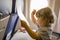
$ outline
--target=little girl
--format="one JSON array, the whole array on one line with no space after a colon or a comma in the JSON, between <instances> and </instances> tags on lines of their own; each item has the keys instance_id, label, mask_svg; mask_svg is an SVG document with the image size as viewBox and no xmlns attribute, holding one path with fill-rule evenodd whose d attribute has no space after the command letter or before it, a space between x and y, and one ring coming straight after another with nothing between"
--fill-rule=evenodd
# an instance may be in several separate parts
<instances>
[{"instance_id":1,"label":"little girl","mask_svg":"<svg viewBox=\"0 0 60 40\"><path fill-rule=\"evenodd\" d=\"M54 23L54 17L51 10L49 7L43 8L39 10L36 12L36 10L34 10L32 11L32 14L31 14L32 20L34 22L34 24L36 24L38 28L38 31L37 32L32 31L32 29L30 27L25 21L21 20L21 25L26 28L25 29L27 30L28 33L33 38L37 40L52 40L50 38L51 29L50 28L51 28L51 24ZM34 17L35 14L36 18ZM37 19L36 19L37 18Z\"/></svg>"}]
</instances>

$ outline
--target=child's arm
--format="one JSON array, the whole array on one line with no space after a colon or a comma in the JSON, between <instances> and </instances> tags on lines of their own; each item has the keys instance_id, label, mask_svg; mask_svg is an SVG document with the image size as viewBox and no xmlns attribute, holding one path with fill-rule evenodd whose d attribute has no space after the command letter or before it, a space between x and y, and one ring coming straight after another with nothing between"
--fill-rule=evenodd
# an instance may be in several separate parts
<instances>
[{"instance_id":1,"label":"child's arm","mask_svg":"<svg viewBox=\"0 0 60 40\"><path fill-rule=\"evenodd\" d=\"M36 12L36 10L33 10L31 14L32 21L36 24L36 20L34 16Z\"/></svg>"},{"instance_id":2,"label":"child's arm","mask_svg":"<svg viewBox=\"0 0 60 40\"><path fill-rule=\"evenodd\" d=\"M30 36L35 39L38 39L39 37L39 36L36 32L32 31L32 30L27 24L25 21L21 20L21 24L24 28L25 26L25 28Z\"/></svg>"}]
</instances>

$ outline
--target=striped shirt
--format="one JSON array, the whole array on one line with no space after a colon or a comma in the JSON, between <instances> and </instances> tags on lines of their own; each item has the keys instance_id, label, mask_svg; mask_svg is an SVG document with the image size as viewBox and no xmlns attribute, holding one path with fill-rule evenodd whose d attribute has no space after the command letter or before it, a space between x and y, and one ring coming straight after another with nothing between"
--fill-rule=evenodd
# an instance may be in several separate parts
<instances>
[{"instance_id":1,"label":"striped shirt","mask_svg":"<svg viewBox=\"0 0 60 40\"><path fill-rule=\"evenodd\" d=\"M45 30L45 29L41 27L41 28L38 29L37 32L40 36L40 38L35 40L50 40L50 36L52 32L52 30L51 32L49 27L48 30Z\"/></svg>"}]
</instances>

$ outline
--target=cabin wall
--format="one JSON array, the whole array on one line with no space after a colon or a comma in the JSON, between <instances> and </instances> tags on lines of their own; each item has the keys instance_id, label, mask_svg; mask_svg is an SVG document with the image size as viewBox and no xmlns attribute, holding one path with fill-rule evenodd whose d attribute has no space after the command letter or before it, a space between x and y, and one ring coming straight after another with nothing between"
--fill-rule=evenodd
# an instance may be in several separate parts
<instances>
[{"instance_id":1,"label":"cabin wall","mask_svg":"<svg viewBox=\"0 0 60 40\"><path fill-rule=\"evenodd\" d=\"M60 0L52 0L54 1L50 0L50 5L49 5L54 11L57 17L56 25L55 26L55 30L53 31L60 33L60 28L59 30L60 26Z\"/></svg>"},{"instance_id":2,"label":"cabin wall","mask_svg":"<svg viewBox=\"0 0 60 40\"><path fill-rule=\"evenodd\" d=\"M10 12L11 12L12 4L12 0L0 0L0 11L2 11L7 14Z\"/></svg>"}]
</instances>

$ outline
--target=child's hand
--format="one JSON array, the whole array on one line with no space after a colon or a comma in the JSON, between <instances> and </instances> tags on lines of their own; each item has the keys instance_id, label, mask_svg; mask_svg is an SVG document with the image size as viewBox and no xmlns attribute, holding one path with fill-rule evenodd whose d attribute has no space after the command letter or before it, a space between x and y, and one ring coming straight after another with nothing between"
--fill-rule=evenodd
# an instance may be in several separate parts
<instances>
[{"instance_id":1,"label":"child's hand","mask_svg":"<svg viewBox=\"0 0 60 40\"><path fill-rule=\"evenodd\" d=\"M24 32L25 30L24 26L23 28L22 26L20 29L20 32Z\"/></svg>"},{"instance_id":2,"label":"child's hand","mask_svg":"<svg viewBox=\"0 0 60 40\"><path fill-rule=\"evenodd\" d=\"M32 12L32 14L33 16L36 12L35 8Z\"/></svg>"}]
</instances>

